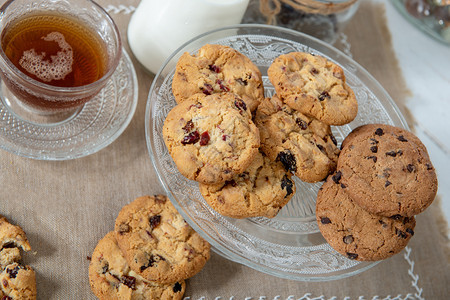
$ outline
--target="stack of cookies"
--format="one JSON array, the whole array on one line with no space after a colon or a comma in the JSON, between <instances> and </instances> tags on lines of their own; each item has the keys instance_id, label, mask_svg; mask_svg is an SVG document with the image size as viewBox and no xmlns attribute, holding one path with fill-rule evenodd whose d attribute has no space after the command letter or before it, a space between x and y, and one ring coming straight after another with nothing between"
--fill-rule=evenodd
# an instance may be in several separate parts
<instances>
[{"instance_id":1,"label":"stack of cookies","mask_svg":"<svg viewBox=\"0 0 450 300\"><path fill-rule=\"evenodd\" d=\"M122 208L116 220L115 229L100 240L93 253L89 269L89 278L92 291L100 299L182 299L185 291L185 280L193 276L201 270L210 257L210 245L195 232L184 220L165 195L140 197Z\"/></svg>"},{"instance_id":2,"label":"stack of cookies","mask_svg":"<svg viewBox=\"0 0 450 300\"><path fill-rule=\"evenodd\" d=\"M259 216L274 217L295 193L295 184L291 177L294 173L303 181L311 183L321 181L335 170L339 153L336 140L332 134L330 125L345 125L356 117L358 105L354 93L346 83L343 69L325 58L305 53L294 52L277 57L267 71L276 93L271 99L264 98L264 89L260 71L247 57L230 47L218 45L205 45L194 56L186 52L178 61L172 85L172 90L178 105L170 111L164 123L163 134L166 145L181 174L200 183L200 191L210 206L223 215L235 218L243 218Z\"/></svg>"},{"instance_id":3,"label":"stack of cookies","mask_svg":"<svg viewBox=\"0 0 450 300\"><path fill-rule=\"evenodd\" d=\"M21 250L30 252L31 248L24 231L19 226L10 224L4 216L0 216L0 299L5 300L15 299L28 300L36 299L36 286L35 271L29 266L21 264Z\"/></svg>"},{"instance_id":4,"label":"stack of cookies","mask_svg":"<svg viewBox=\"0 0 450 300\"><path fill-rule=\"evenodd\" d=\"M368 124L357 128L350 133L343 142L335 173L329 176L318 193L316 208L316 217L322 235L335 250L351 259L369 261L385 259L401 251L407 244L414 233L415 221L414 216L424 211L434 200L437 190L437 177L425 147L419 139L409 131L388 125L380 124Z\"/></svg>"},{"instance_id":5,"label":"stack of cookies","mask_svg":"<svg viewBox=\"0 0 450 300\"><path fill-rule=\"evenodd\" d=\"M296 192L292 174L309 183L326 180L318 194L316 215L320 230L330 245L350 259L365 260L377 260L387 258L404 248L414 232L415 215L423 211L434 199L437 189L436 175L424 146L419 139L409 132L395 127L379 124L365 125L353 131L344 141L340 150L330 126L340 126L351 122L357 116L358 104L354 93L348 85L342 68L324 57L301 52L294 52L276 57L267 72L276 93L272 98L264 98L261 74L256 66L244 55L229 47L217 45L205 45L194 56L186 52L178 62L172 85L173 93L178 104L169 113L164 123L163 134L166 145L181 174L200 183L200 191L210 206L223 215L235 218L243 218L257 216L274 217Z\"/></svg>"},{"instance_id":6,"label":"stack of cookies","mask_svg":"<svg viewBox=\"0 0 450 300\"><path fill-rule=\"evenodd\" d=\"M177 104L169 113L164 123L163 134L166 145L180 173L187 178L200 183L200 191L210 206L223 215L235 218L242 218L258 216L274 217L295 193L295 186L291 178L291 172L285 169L282 162L269 159L260 148L260 132L252 118L254 113L264 98L264 92L261 73L248 57L229 47L218 45L205 45L194 55L186 53L179 59L173 81L172 88Z\"/></svg>"},{"instance_id":7,"label":"stack of cookies","mask_svg":"<svg viewBox=\"0 0 450 300\"><path fill-rule=\"evenodd\" d=\"M357 116L358 104L353 91L347 84L343 70L339 66L323 57L301 52L292 52L277 57L268 69L268 76L275 89L276 93L271 99L267 99L261 103L257 110L255 120L257 125L260 130L262 149L272 160L281 161L286 169L292 172L302 180L311 183L321 181L335 170L339 153L336 140L332 134L330 125L343 125L352 121Z\"/></svg>"}]
</instances>

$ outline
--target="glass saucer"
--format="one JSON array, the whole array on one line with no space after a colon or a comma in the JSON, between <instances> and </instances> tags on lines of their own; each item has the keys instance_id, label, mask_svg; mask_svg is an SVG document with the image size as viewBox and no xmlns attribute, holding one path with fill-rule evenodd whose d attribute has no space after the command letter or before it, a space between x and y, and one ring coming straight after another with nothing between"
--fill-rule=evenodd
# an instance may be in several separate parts
<instances>
[{"instance_id":1,"label":"glass saucer","mask_svg":"<svg viewBox=\"0 0 450 300\"><path fill-rule=\"evenodd\" d=\"M128 54L123 49L123 55L115 72L100 93L78 110L61 121L46 123L33 122L16 114L0 92L0 148L21 156L41 160L66 160L78 158L97 152L110 144L125 130L132 118L136 109L138 94L138 85L135 70Z\"/></svg>"},{"instance_id":2,"label":"glass saucer","mask_svg":"<svg viewBox=\"0 0 450 300\"><path fill-rule=\"evenodd\" d=\"M223 216L213 210L202 197L197 183L189 180L180 174L169 153L163 139L162 130L165 118L170 110L176 105L171 87L177 61L184 52L196 53L200 47L208 43L223 44L231 47L246 55L258 66L262 73L266 96L272 96L275 90L267 77L267 70L275 57L294 51L308 52L326 57L343 68L348 83L354 91L359 103L359 111L355 120L346 126L332 127L333 132L339 144L357 126L368 123L384 123L407 128L406 123L392 99L375 79L352 59L324 42L293 30L265 25L240 25L225 28L203 34L180 47L166 62L155 77L149 93L146 111L146 137L149 153L160 181L168 196L185 219L196 231L212 244L214 251L227 258L272 275L293 280L310 281L321 281L338 279L357 274L375 265L377 262L358 262L342 256L329 246L320 233L315 218L315 204L317 193L321 183L306 183L296 178L297 193L274 219L262 218L234 219Z\"/></svg>"}]
</instances>

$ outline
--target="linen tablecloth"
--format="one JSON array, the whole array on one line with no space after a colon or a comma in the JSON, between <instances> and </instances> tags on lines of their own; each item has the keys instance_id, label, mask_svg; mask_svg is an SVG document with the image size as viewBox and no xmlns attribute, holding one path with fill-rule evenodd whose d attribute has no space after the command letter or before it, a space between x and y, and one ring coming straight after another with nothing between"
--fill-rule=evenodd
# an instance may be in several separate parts
<instances>
[{"instance_id":1,"label":"linen tablecloth","mask_svg":"<svg viewBox=\"0 0 450 300\"><path fill-rule=\"evenodd\" d=\"M60 162L38 161L20 157L0 150L0 214L5 216L12 222L20 225L26 232L34 252L26 255L25 260L36 270L37 278L38 299L95 299L89 287L88 274L89 257L99 240L114 227L114 221L121 207L141 195L164 193L151 162L145 141L144 118L147 96L153 77L133 58L139 82L139 98L136 112L129 126L119 138L109 146L95 154L79 159ZM447 242L438 225L440 218L438 200L426 212L418 216L415 234L407 248L399 254L356 276L329 282L302 282L277 278L228 260L214 253L204 269L198 274L187 281L186 299L371 299L450 299L450 275L448 259ZM363 0L359 9L336 45L368 70L385 88L395 100L411 126L414 122L407 109L406 97L408 93L393 51L382 5ZM131 53L127 45L126 30L128 22L139 1L99 0L100 4L111 14L119 26L127 51Z\"/></svg>"}]
</instances>

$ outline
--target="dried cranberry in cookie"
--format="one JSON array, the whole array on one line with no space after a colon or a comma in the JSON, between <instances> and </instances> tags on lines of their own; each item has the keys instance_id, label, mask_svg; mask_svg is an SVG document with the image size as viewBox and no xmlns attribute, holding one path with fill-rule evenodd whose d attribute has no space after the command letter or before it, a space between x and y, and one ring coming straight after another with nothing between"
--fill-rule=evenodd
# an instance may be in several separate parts
<instances>
[{"instance_id":1,"label":"dried cranberry in cookie","mask_svg":"<svg viewBox=\"0 0 450 300\"><path fill-rule=\"evenodd\" d=\"M281 99L292 108L306 115L311 116L329 125L341 125L349 123L356 117L358 108L357 100L351 88L347 85L344 73L341 67L323 57L301 52L294 52L278 56L268 69L268 73L269 79L274 86L276 92Z\"/></svg>"},{"instance_id":2,"label":"dried cranberry in cookie","mask_svg":"<svg viewBox=\"0 0 450 300\"><path fill-rule=\"evenodd\" d=\"M206 45L199 49L197 54L192 55L188 53L183 54L177 63L172 86L173 93L177 102L182 102L191 96L197 93L202 93L206 95L210 95L216 93L233 92L241 97L249 107L251 111L255 111L259 103L264 97L264 92L261 74L257 66L253 64L249 58L237 51L227 46L219 45Z\"/></svg>"},{"instance_id":3,"label":"dried cranberry in cookie","mask_svg":"<svg viewBox=\"0 0 450 300\"><path fill-rule=\"evenodd\" d=\"M249 165L257 153L260 145L259 132L251 119L251 114L245 102L237 95L230 93L207 95L197 94L177 105L170 111L164 123L163 132L165 143L180 173L189 179L208 184L222 183L243 172Z\"/></svg>"}]
</instances>

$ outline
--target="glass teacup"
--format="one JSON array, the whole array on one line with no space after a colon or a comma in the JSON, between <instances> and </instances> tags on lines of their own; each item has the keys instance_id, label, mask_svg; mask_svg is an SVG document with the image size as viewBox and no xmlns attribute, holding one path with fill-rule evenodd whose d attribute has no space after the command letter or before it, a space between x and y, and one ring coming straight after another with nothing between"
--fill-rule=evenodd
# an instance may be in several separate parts
<instances>
[{"instance_id":1,"label":"glass teacup","mask_svg":"<svg viewBox=\"0 0 450 300\"><path fill-rule=\"evenodd\" d=\"M17 114L26 118L33 116L59 116L63 118L77 110L100 92L116 69L122 54L122 46L119 32L116 25L106 11L93 1L87 0L9 0L0 9L0 28L1 32L0 53L1 100Z\"/></svg>"}]
</instances>

